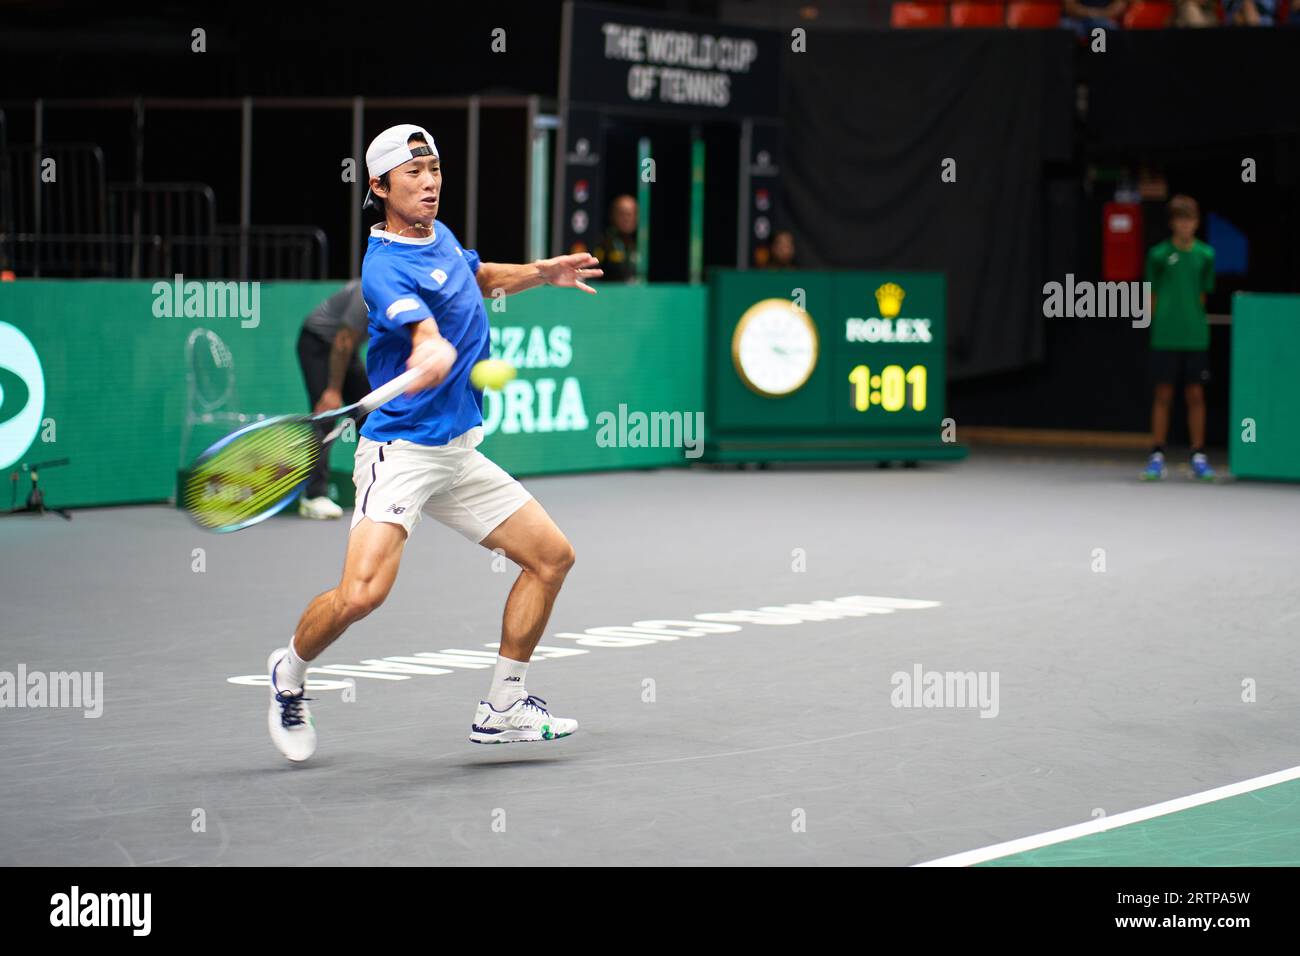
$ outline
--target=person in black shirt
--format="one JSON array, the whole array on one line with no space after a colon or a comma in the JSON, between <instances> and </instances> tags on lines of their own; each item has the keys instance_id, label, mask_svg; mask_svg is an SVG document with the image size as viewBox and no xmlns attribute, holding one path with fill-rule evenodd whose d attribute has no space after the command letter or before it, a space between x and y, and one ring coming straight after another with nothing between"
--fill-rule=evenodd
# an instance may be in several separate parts
<instances>
[{"instance_id":1,"label":"person in black shirt","mask_svg":"<svg viewBox=\"0 0 1300 956\"><path fill-rule=\"evenodd\" d=\"M359 400L370 391L367 374L359 359L359 347L368 340L368 312L362 297L360 279L354 279L317 306L305 320L298 340L297 351L313 413L335 409ZM328 495L328 455L322 455L299 502L299 515L316 519L334 519L342 516L343 511Z\"/></svg>"},{"instance_id":2,"label":"person in black shirt","mask_svg":"<svg viewBox=\"0 0 1300 956\"><path fill-rule=\"evenodd\" d=\"M601 263L604 273L604 281L629 282L636 280L638 262L637 235L639 216L637 200L630 195L620 195L612 202L610 212L610 225L593 254Z\"/></svg>"}]
</instances>

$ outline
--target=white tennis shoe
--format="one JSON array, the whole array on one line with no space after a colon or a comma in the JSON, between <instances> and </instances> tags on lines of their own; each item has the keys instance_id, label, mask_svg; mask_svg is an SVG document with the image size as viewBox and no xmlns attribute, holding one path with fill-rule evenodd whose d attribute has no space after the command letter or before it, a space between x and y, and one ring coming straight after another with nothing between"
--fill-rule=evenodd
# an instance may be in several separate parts
<instances>
[{"instance_id":1,"label":"white tennis shoe","mask_svg":"<svg viewBox=\"0 0 1300 956\"><path fill-rule=\"evenodd\" d=\"M270 704L268 714L268 727L272 741L279 751L290 761L299 762L307 760L315 751L317 744L317 736L304 687L294 688L278 687L276 680L276 667L287 654L287 648L280 648L271 653L267 665L270 677Z\"/></svg>"},{"instance_id":2,"label":"white tennis shoe","mask_svg":"<svg viewBox=\"0 0 1300 956\"><path fill-rule=\"evenodd\" d=\"M298 509L300 516L313 519L327 520L340 518L343 514L343 509L327 496L320 496L313 498L304 497L300 499Z\"/></svg>"},{"instance_id":3,"label":"white tennis shoe","mask_svg":"<svg viewBox=\"0 0 1300 956\"><path fill-rule=\"evenodd\" d=\"M486 701L480 701L474 718L470 740L475 743L490 744L552 740L568 736L578 729L577 720L553 716L546 707L545 701L531 695L515 702L512 706L503 711L498 711Z\"/></svg>"}]
</instances>

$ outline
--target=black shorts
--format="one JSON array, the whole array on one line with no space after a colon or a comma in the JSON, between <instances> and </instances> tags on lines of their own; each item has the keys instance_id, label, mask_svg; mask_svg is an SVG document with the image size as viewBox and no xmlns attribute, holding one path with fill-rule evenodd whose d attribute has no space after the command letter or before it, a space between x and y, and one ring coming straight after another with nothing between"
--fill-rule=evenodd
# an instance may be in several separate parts
<instances>
[{"instance_id":1,"label":"black shorts","mask_svg":"<svg viewBox=\"0 0 1300 956\"><path fill-rule=\"evenodd\" d=\"M1151 350L1151 370L1155 384L1207 384L1210 379L1208 352L1202 351Z\"/></svg>"}]
</instances>

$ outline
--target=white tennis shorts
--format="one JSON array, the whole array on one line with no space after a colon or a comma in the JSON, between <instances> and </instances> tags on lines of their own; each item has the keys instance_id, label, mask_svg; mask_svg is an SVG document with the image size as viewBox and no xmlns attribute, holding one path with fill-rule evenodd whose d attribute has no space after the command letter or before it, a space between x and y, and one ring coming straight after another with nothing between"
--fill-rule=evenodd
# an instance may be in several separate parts
<instances>
[{"instance_id":1,"label":"white tennis shorts","mask_svg":"<svg viewBox=\"0 0 1300 956\"><path fill-rule=\"evenodd\" d=\"M479 425L442 446L421 445L406 440L374 441L361 435L355 455L354 476L356 498L351 527L355 527L363 518L402 525L409 535L424 513L453 529L477 544L533 497L517 480L475 449L484 435Z\"/></svg>"}]
</instances>

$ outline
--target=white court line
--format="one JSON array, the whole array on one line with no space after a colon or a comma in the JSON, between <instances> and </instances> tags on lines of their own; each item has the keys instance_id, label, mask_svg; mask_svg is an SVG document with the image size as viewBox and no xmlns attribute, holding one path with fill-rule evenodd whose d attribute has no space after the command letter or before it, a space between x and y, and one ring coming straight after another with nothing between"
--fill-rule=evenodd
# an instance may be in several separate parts
<instances>
[{"instance_id":1,"label":"white court line","mask_svg":"<svg viewBox=\"0 0 1300 956\"><path fill-rule=\"evenodd\" d=\"M952 855L913 865L919 867L947 867L968 866L1118 828L1294 780L1300 779L1300 766L1288 769L1149 806L1034 835Z\"/></svg>"}]
</instances>

